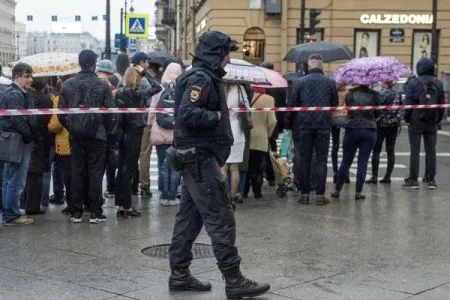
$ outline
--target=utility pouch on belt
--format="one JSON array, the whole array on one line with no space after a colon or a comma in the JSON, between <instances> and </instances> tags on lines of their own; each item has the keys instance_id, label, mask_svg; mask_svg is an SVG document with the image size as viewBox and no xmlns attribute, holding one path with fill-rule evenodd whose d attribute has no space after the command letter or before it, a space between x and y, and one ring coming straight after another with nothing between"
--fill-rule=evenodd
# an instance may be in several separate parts
<instances>
[{"instance_id":1,"label":"utility pouch on belt","mask_svg":"<svg viewBox=\"0 0 450 300\"><path fill-rule=\"evenodd\" d=\"M194 162L196 157L196 150L195 148L191 148L182 150L178 150L171 146L166 152L168 161L170 166L176 171L182 171L184 167L184 164Z\"/></svg>"}]
</instances>

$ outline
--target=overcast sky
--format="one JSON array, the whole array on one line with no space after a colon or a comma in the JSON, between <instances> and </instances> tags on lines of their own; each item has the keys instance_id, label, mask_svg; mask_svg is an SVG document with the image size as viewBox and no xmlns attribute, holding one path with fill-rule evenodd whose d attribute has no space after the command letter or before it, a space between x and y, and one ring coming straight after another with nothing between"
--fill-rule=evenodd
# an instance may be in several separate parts
<instances>
[{"instance_id":1,"label":"overcast sky","mask_svg":"<svg viewBox=\"0 0 450 300\"><path fill-rule=\"evenodd\" d=\"M90 32L99 39L104 39L105 33L105 23L102 18L102 15L106 14L106 0L17 0L16 13L16 21L27 24L27 31L46 31L51 32L52 28L51 15L57 15L60 22L67 20L74 23L75 15L80 15L82 20L83 30ZM111 0L111 12L112 16L111 23L111 27L112 39L115 33L120 33L120 8L124 6L124 0ZM150 16L150 24L154 23L154 0L133 0L133 6L136 13L148 13ZM33 16L33 22L26 21L28 14ZM92 21L91 16L98 16L98 21ZM132 0L128 0L128 9ZM149 32L154 34L153 29Z\"/></svg>"}]
</instances>

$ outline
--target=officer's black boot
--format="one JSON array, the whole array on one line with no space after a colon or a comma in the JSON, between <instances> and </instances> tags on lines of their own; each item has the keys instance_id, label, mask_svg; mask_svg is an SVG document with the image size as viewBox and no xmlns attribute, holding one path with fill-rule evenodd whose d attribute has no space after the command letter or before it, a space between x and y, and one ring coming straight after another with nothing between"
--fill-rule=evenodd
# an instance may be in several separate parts
<instances>
[{"instance_id":1,"label":"officer's black boot","mask_svg":"<svg viewBox=\"0 0 450 300\"><path fill-rule=\"evenodd\" d=\"M245 278L239 270L236 270L235 272L224 274L226 285L225 289L227 298L233 300L238 300L244 297L255 297L263 294L270 290L270 284L261 283L261 284Z\"/></svg>"},{"instance_id":2,"label":"officer's black boot","mask_svg":"<svg viewBox=\"0 0 450 300\"><path fill-rule=\"evenodd\" d=\"M206 282L201 282L193 276L190 273L189 269L173 269L169 278L169 291L211 291L211 284Z\"/></svg>"}]
</instances>

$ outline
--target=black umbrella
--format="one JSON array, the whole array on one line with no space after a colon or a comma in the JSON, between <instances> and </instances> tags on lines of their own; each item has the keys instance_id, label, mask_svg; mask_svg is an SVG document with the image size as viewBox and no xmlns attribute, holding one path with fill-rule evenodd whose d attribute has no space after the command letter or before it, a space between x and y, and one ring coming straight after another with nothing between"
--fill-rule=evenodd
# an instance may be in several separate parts
<instances>
[{"instance_id":1,"label":"black umbrella","mask_svg":"<svg viewBox=\"0 0 450 300\"><path fill-rule=\"evenodd\" d=\"M173 56L166 52L154 51L149 53L148 52L147 56L149 64L155 64L161 66L165 68L172 62L180 64L183 68L185 67L183 63L180 59Z\"/></svg>"},{"instance_id":2,"label":"black umbrella","mask_svg":"<svg viewBox=\"0 0 450 300\"><path fill-rule=\"evenodd\" d=\"M353 52L345 45L323 41L318 41L320 42L300 44L291 49L288 53L284 59L284 61L296 63L307 63L310 55L315 54L320 54L323 58L323 62L328 62L340 60L345 60L352 59L354 56Z\"/></svg>"}]
</instances>

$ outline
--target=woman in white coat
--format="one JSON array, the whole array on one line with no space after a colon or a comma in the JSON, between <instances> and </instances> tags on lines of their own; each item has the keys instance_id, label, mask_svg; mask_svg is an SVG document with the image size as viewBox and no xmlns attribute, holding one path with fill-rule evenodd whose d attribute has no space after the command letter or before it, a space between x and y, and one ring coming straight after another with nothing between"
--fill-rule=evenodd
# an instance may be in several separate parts
<instances>
[{"instance_id":1,"label":"woman in white coat","mask_svg":"<svg viewBox=\"0 0 450 300\"><path fill-rule=\"evenodd\" d=\"M230 175L230 194L233 201L240 202L240 197L237 193L240 177L239 165L243 162L245 146L245 134L240 124L239 116L240 112L230 112L230 120L234 141L230 154L223 168L223 172L226 176ZM246 107L249 107L249 101L244 87L234 84L229 84L226 89L227 95L227 103L229 108L240 108L240 102L245 103Z\"/></svg>"}]
</instances>

